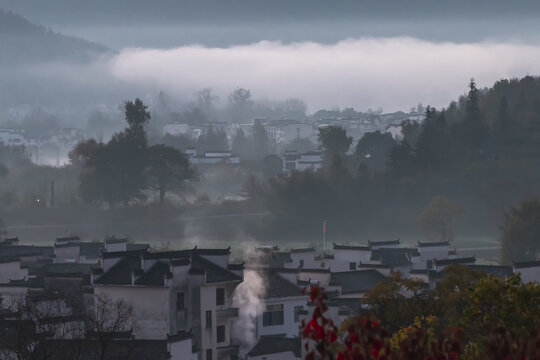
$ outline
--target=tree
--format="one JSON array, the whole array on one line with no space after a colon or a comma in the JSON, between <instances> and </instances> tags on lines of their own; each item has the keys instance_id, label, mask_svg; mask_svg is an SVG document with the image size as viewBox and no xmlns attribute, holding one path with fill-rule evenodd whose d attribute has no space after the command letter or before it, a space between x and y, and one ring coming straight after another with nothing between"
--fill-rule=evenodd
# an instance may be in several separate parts
<instances>
[{"instance_id":1,"label":"tree","mask_svg":"<svg viewBox=\"0 0 540 360\"><path fill-rule=\"evenodd\" d=\"M454 233L455 223L462 214L464 209L457 203L442 196L438 196L433 198L419 216L417 221L429 238L439 241L448 242L452 242L454 238Z\"/></svg>"},{"instance_id":2,"label":"tree","mask_svg":"<svg viewBox=\"0 0 540 360\"><path fill-rule=\"evenodd\" d=\"M236 122L242 122L248 120L248 110L252 107L253 103L250 90L242 88L236 88L229 96L229 103L232 114L233 120Z\"/></svg>"},{"instance_id":3,"label":"tree","mask_svg":"<svg viewBox=\"0 0 540 360\"><path fill-rule=\"evenodd\" d=\"M426 286L422 280L408 278L398 271L392 273L389 278L381 282L366 293L365 297L368 304L370 305L372 314L386 326L392 329L396 330L401 327L410 325L414 321L415 317L423 315L430 315L432 311L429 299L419 295L425 290Z\"/></svg>"},{"instance_id":4,"label":"tree","mask_svg":"<svg viewBox=\"0 0 540 360\"><path fill-rule=\"evenodd\" d=\"M411 146L406 141L402 141L401 144L397 144L393 146L388 156L387 166L395 173L402 176L412 174L414 170L415 164L415 153Z\"/></svg>"},{"instance_id":5,"label":"tree","mask_svg":"<svg viewBox=\"0 0 540 360\"><path fill-rule=\"evenodd\" d=\"M359 162L368 164L371 167L376 170L383 170L386 166L389 153L396 143L390 133L381 133L379 130L374 132L366 133L358 142L355 149L355 155Z\"/></svg>"},{"instance_id":6,"label":"tree","mask_svg":"<svg viewBox=\"0 0 540 360\"><path fill-rule=\"evenodd\" d=\"M133 102L129 101L125 102L125 117L128 127L123 131L115 134L107 144L102 143L92 139L79 143L70 154L72 165L83 167L80 177L79 190L82 198L88 202L106 201L111 207L121 202L127 205L132 199L144 199L143 191L146 187L145 171L147 164L147 141L145 126L151 118L147 108L139 98Z\"/></svg>"},{"instance_id":7,"label":"tree","mask_svg":"<svg viewBox=\"0 0 540 360\"><path fill-rule=\"evenodd\" d=\"M148 147L149 159L149 166L148 171L151 181L157 189L159 193L160 204L164 202L166 191L185 187L186 182L195 177L195 170L191 167L187 158L181 151L169 146L159 144Z\"/></svg>"},{"instance_id":8,"label":"tree","mask_svg":"<svg viewBox=\"0 0 540 360\"><path fill-rule=\"evenodd\" d=\"M503 223L500 228L501 236L501 258L504 263L510 263L513 261L520 261L535 260L540 249L540 203L536 197L522 202L518 207L514 207L505 213Z\"/></svg>"},{"instance_id":9,"label":"tree","mask_svg":"<svg viewBox=\"0 0 540 360\"><path fill-rule=\"evenodd\" d=\"M227 136L224 130L220 128L215 129L211 124L204 133L197 140L197 151L202 154L209 151L229 151L229 145Z\"/></svg>"},{"instance_id":10,"label":"tree","mask_svg":"<svg viewBox=\"0 0 540 360\"><path fill-rule=\"evenodd\" d=\"M248 155L248 139L245 135L244 131L241 128L237 130L237 131L233 138L232 143L231 150L233 154L240 156L240 158L246 158Z\"/></svg>"},{"instance_id":11,"label":"tree","mask_svg":"<svg viewBox=\"0 0 540 360\"><path fill-rule=\"evenodd\" d=\"M200 106L204 111L206 115L207 119L209 119L213 109L213 104L217 101L218 97L212 94L213 90L214 89L208 88L204 88L198 92L198 101Z\"/></svg>"},{"instance_id":12,"label":"tree","mask_svg":"<svg viewBox=\"0 0 540 360\"><path fill-rule=\"evenodd\" d=\"M418 167L422 169L441 170L443 166L448 166L449 144L450 146L446 122L445 113L443 112L438 113L434 108L428 106L425 113L426 117L422 125L422 130L418 138L416 146L416 154Z\"/></svg>"},{"instance_id":13,"label":"tree","mask_svg":"<svg viewBox=\"0 0 540 360\"><path fill-rule=\"evenodd\" d=\"M319 129L318 139L321 148L324 153L325 158L331 159L334 155L343 156L347 153L354 138L347 136L346 130L344 128L337 126L327 126Z\"/></svg>"},{"instance_id":14,"label":"tree","mask_svg":"<svg viewBox=\"0 0 540 360\"><path fill-rule=\"evenodd\" d=\"M279 174L283 171L283 160L278 156L274 154L270 154L270 155L265 156L262 162L262 167L263 173L266 178L270 178L275 176Z\"/></svg>"},{"instance_id":15,"label":"tree","mask_svg":"<svg viewBox=\"0 0 540 360\"><path fill-rule=\"evenodd\" d=\"M526 339L532 331L537 333L540 328L540 285L536 282L523 284L518 274L507 278L499 278L488 276L481 279L475 285L467 294L467 300L460 321L460 325L469 332L469 337L484 339L486 331L504 328L517 339Z\"/></svg>"},{"instance_id":16,"label":"tree","mask_svg":"<svg viewBox=\"0 0 540 360\"><path fill-rule=\"evenodd\" d=\"M469 90L466 101L466 115L462 125L462 132L461 136L465 146L470 150L475 151L484 151L488 138L488 129L484 123L484 119L480 110L479 103L480 92L476 86L475 80L471 78L469 85Z\"/></svg>"},{"instance_id":17,"label":"tree","mask_svg":"<svg viewBox=\"0 0 540 360\"><path fill-rule=\"evenodd\" d=\"M252 127L252 132L250 140L250 145L249 147L251 156L250 158L260 162L268 153L268 139L266 131L264 127L260 121L256 120Z\"/></svg>"},{"instance_id":18,"label":"tree","mask_svg":"<svg viewBox=\"0 0 540 360\"><path fill-rule=\"evenodd\" d=\"M102 360L107 359L111 345L118 333L125 332L131 332L138 327L135 317L134 309L133 305L123 298L114 300L105 294L97 294L94 298L94 306L95 310L93 315L88 322L87 327L91 336L97 340L99 346L95 348L95 358Z\"/></svg>"}]
</instances>

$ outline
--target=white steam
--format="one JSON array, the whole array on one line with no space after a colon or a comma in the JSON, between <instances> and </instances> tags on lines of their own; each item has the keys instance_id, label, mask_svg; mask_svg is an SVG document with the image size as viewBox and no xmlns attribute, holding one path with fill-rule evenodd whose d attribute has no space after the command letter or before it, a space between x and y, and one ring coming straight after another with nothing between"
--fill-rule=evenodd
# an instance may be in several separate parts
<instances>
[{"instance_id":1,"label":"white steam","mask_svg":"<svg viewBox=\"0 0 540 360\"><path fill-rule=\"evenodd\" d=\"M230 91L238 86L249 88L255 97L280 100L288 98L300 98L306 101L311 111L321 108L343 107L350 106L363 110L380 106L387 110L407 110L419 101L439 107L445 106L458 95L464 93L469 79L474 76L480 86L490 86L500 78L519 77L529 74L540 74L540 46L514 43L438 43L403 37L399 38L366 38L342 41L332 45L326 45L309 42L290 44L263 41L255 44L222 48L211 48L200 46L187 46L168 50L145 49L126 49L110 61L109 70L114 80L151 89L165 90L176 96L193 96L193 92L203 87L212 87L225 103Z\"/></svg>"},{"instance_id":2,"label":"white steam","mask_svg":"<svg viewBox=\"0 0 540 360\"><path fill-rule=\"evenodd\" d=\"M240 343L242 353L248 351L255 345L257 339L256 330L256 322L259 315L263 313L265 305L263 300L266 292L266 288L264 278L257 271L251 270L244 270L244 281L236 288L232 306L239 307L239 315L233 326L233 337Z\"/></svg>"}]
</instances>

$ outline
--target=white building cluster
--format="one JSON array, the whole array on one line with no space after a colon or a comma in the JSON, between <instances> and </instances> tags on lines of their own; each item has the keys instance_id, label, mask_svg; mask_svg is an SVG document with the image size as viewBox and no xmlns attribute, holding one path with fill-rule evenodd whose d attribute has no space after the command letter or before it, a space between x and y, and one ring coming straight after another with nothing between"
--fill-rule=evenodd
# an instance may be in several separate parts
<instances>
[{"instance_id":1,"label":"white building cluster","mask_svg":"<svg viewBox=\"0 0 540 360\"><path fill-rule=\"evenodd\" d=\"M320 253L313 248L304 248L282 251L277 247L257 247L242 263L232 262L230 249L206 249L196 248L173 251L152 251L147 244L133 244L124 239L109 238L102 242L85 242L75 236L56 239L53 246L22 245L17 238L6 239L0 243L0 338L9 340L13 335L13 324L27 320L17 319L10 306L25 296L43 308L56 310L41 317L39 323L48 327L36 327L36 341L53 338L65 355L74 343L89 348L98 347L105 334L110 341L110 346L118 356L131 343L132 359L183 359L196 360L261 359L300 359L302 354L300 335L301 320L309 318L313 309L302 289L315 285L324 287L330 296L328 314L338 326L344 319L361 313L366 307L363 296L396 270L409 277L424 280L427 289L433 289L442 278L442 270L449 265L458 263L502 278L519 272L524 282L540 280L540 261L521 262L510 266L476 265L474 257L459 256L446 242L417 243L416 247L403 247L400 240L370 241L363 245L334 244L331 252ZM133 306L132 322L125 322L106 334L88 328L77 307L83 305L90 317L98 318L102 298L112 305L124 301ZM60 329L70 329L69 336L59 336ZM0 353L10 346L0 340ZM32 352L42 351L35 343ZM110 314L110 322L116 314Z\"/></svg>"}]
</instances>

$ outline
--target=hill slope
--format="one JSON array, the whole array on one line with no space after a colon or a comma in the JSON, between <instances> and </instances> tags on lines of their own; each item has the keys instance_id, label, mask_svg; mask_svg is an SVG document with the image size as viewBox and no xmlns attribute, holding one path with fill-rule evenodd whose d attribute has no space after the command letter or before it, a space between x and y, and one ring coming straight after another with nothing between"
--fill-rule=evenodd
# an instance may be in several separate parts
<instances>
[{"instance_id":1,"label":"hill slope","mask_svg":"<svg viewBox=\"0 0 540 360\"><path fill-rule=\"evenodd\" d=\"M68 61L86 62L95 59L95 57L110 52L110 50L102 45L74 37L71 37L56 33L42 26L34 24L20 16L10 12L6 12L0 9L0 48L2 52L0 56L0 65L10 65L45 62L57 60Z\"/></svg>"}]
</instances>

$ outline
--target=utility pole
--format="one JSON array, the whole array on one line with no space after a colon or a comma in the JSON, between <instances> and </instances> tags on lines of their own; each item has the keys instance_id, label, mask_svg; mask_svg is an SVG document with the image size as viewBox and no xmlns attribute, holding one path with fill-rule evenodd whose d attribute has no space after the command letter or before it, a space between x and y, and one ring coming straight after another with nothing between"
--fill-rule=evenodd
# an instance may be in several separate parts
<instances>
[{"instance_id":1,"label":"utility pole","mask_svg":"<svg viewBox=\"0 0 540 360\"><path fill-rule=\"evenodd\" d=\"M327 220L324 220L323 223L323 256L324 256L326 248L326 226Z\"/></svg>"},{"instance_id":2,"label":"utility pole","mask_svg":"<svg viewBox=\"0 0 540 360\"><path fill-rule=\"evenodd\" d=\"M50 207L53 208L54 208L55 204L55 192L54 181L51 181L50 186Z\"/></svg>"}]
</instances>

